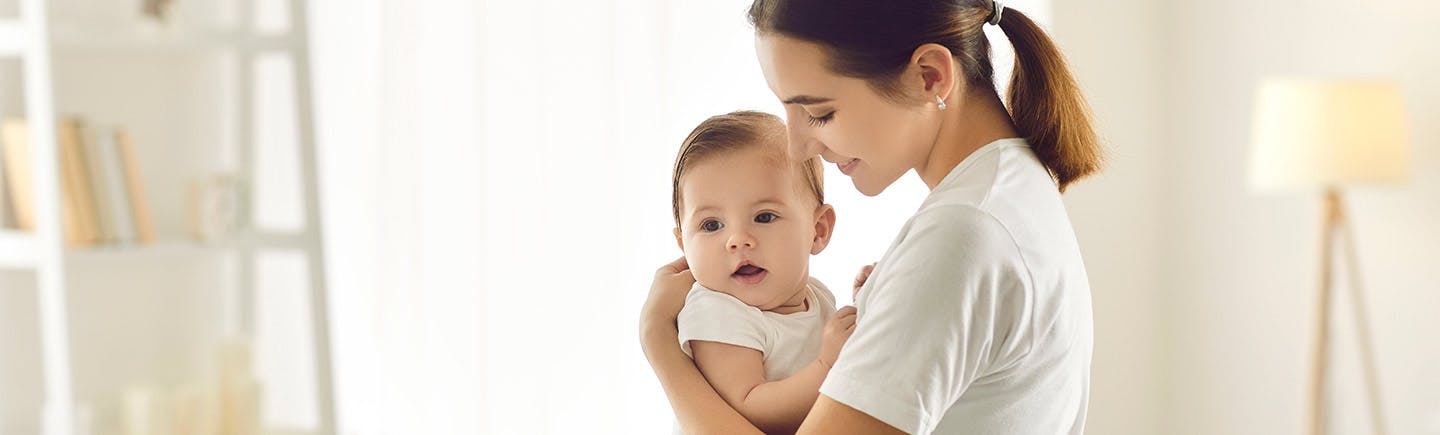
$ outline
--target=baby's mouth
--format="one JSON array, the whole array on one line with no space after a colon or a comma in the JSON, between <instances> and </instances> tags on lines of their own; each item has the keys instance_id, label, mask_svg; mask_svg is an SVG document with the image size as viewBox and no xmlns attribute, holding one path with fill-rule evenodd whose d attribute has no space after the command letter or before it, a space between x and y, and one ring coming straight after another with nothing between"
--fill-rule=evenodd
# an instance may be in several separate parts
<instances>
[{"instance_id":1,"label":"baby's mouth","mask_svg":"<svg viewBox=\"0 0 1440 435\"><path fill-rule=\"evenodd\" d=\"M764 268L751 264L748 261L741 264L732 275L732 278L744 284L751 285L758 283L763 280L768 273Z\"/></svg>"}]
</instances>

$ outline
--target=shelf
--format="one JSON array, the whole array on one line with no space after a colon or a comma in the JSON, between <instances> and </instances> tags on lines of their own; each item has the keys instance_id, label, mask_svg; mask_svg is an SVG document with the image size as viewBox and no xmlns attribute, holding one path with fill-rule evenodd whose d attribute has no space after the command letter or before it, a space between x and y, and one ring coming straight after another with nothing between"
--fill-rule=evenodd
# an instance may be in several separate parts
<instances>
[{"instance_id":1,"label":"shelf","mask_svg":"<svg viewBox=\"0 0 1440 435\"><path fill-rule=\"evenodd\" d=\"M30 269L36 266L36 252L37 246L34 235L30 233L11 229L0 229L0 269Z\"/></svg>"},{"instance_id":2,"label":"shelf","mask_svg":"<svg viewBox=\"0 0 1440 435\"><path fill-rule=\"evenodd\" d=\"M36 174L35 193L47 216L38 234L0 228L0 289L33 288L30 292L0 291L7 299L0 304L20 314L0 316L0 331L32 332L34 347L18 353L34 360L40 374L23 376L44 401L0 401L0 433L23 427L22 432L73 435L77 399L90 403L97 433L119 430L113 404L125 383L135 378L156 383L183 372L226 333L258 335L257 319L294 318L282 332L309 330L310 359L290 361L291 341L277 339L267 346L287 346L285 350L255 353L305 369L314 382L315 434L335 434L334 394L321 225L315 221L298 230L257 228L247 220L217 242L192 241L177 222L163 220L154 226L159 236L153 242L67 247L63 239L65 196L58 137L46 131L32 136L39 163L50 169ZM102 123L126 123L152 154L134 153L141 164L124 175L153 188L147 208L156 213L184 211L187 178L225 163L239 173L252 173L270 158L263 145L271 128L293 128L299 178L291 183L308 211L317 205L314 121L305 0L287 1L283 22L252 2L195 2L162 23L137 14L137 4L52 5L50 0L21 0L19 17L0 17L0 60L16 71L0 103L23 112L48 131L58 112L79 112ZM260 291L278 286L308 291L284 293L285 301L256 306ZM271 55L288 58L289 74L270 76L258 66ZM256 371L258 382L280 382L291 378ZM294 120L283 121L260 117L257 113L283 113ZM14 378L13 367L0 367L0 378ZM296 435L266 427L265 434Z\"/></svg>"},{"instance_id":3,"label":"shelf","mask_svg":"<svg viewBox=\"0 0 1440 435\"><path fill-rule=\"evenodd\" d=\"M64 52L142 53L146 52L190 54L205 54L220 50L259 51L292 51L297 48L296 39L288 34L256 34L248 32L213 32L156 28L148 31L111 31L87 29L80 30L62 29L51 30L51 40L56 51Z\"/></svg>"},{"instance_id":4,"label":"shelf","mask_svg":"<svg viewBox=\"0 0 1440 435\"><path fill-rule=\"evenodd\" d=\"M219 244L213 245L183 240L166 240L145 244L124 244L102 245L66 249L65 256L68 261L125 258L138 258L151 257L172 259L177 258L200 258L213 254L218 254L226 251L225 246Z\"/></svg>"},{"instance_id":5,"label":"shelf","mask_svg":"<svg viewBox=\"0 0 1440 435\"><path fill-rule=\"evenodd\" d=\"M179 258L203 258L210 255L227 254L248 246L258 249L304 249L308 239L302 234L269 233L252 236L246 243L238 239L214 242L198 242L185 239L166 239L147 244L117 244L65 249L65 260L86 262L91 260L125 258L129 259L140 258L174 259ZM0 229L0 269L32 269L36 263L35 251L37 246L34 234L10 229Z\"/></svg>"},{"instance_id":6,"label":"shelf","mask_svg":"<svg viewBox=\"0 0 1440 435\"><path fill-rule=\"evenodd\" d=\"M248 241L238 238L212 242L202 242L185 239L165 239L147 244L123 244L105 245L77 248L66 248L66 258L72 260L103 259L108 258L157 257L161 258L192 257L229 253L248 246L258 249L303 249L308 238L301 234L273 233L263 233L246 237Z\"/></svg>"},{"instance_id":7,"label":"shelf","mask_svg":"<svg viewBox=\"0 0 1440 435\"><path fill-rule=\"evenodd\" d=\"M57 28L51 30L50 40L55 50L66 52L86 52L125 53L146 52L169 53L205 53L218 50L267 51L292 51L298 48L295 37L287 33L271 34L259 34L251 32L219 32L157 28L135 31L108 31L104 30ZM29 30L18 19L0 19L0 58L19 57L25 53Z\"/></svg>"}]
</instances>

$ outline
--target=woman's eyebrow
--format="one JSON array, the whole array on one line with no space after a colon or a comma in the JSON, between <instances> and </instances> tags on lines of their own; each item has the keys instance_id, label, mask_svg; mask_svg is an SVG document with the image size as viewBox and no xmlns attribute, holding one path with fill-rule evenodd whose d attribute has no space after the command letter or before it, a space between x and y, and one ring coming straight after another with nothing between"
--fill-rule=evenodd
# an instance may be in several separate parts
<instances>
[{"instance_id":1,"label":"woman's eyebrow","mask_svg":"<svg viewBox=\"0 0 1440 435\"><path fill-rule=\"evenodd\" d=\"M798 95L782 101L785 105L794 104L807 105L818 104L832 101L832 98L827 98L804 95Z\"/></svg>"}]
</instances>

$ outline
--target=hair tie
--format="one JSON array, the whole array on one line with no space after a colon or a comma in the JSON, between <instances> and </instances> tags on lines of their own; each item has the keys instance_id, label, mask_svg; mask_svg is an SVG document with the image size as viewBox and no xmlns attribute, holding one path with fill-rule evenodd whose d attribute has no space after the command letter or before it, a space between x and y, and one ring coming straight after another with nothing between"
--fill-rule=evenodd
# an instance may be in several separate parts
<instances>
[{"instance_id":1,"label":"hair tie","mask_svg":"<svg viewBox=\"0 0 1440 435\"><path fill-rule=\"evenodd\" d=\"M1001 1L997 0L992 0L992 13L987 22L989 24L998 26L1000 22L1003 11L1005 7Z\"/></svg>"}]
</instances>

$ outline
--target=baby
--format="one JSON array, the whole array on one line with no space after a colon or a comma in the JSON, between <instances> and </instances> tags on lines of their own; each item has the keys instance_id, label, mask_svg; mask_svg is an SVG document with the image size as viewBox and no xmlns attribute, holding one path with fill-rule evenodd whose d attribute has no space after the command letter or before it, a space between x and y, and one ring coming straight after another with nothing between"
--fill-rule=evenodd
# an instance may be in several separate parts
<instances>
[{"instance_id":1,"label":"baby","mask_svg":"<svg viewBox=\"0 0 1440 435\"><path fill-rule=\"evenodd\" d=\"M816 157L803 162L790 162L785 151L785 126L779 118L765 113L743 111L712 117L700 124L683 142L672 173L674 234L696 280L677 319L680 344L721 397L748 420L767 433L794 432L818 398L818 390L854 325L854 309L837 310L830 290L808 275L809 256L821 252L830 241L835 221L834 209L823 201L822 168Z\"/></svg>"}]
</instances>

